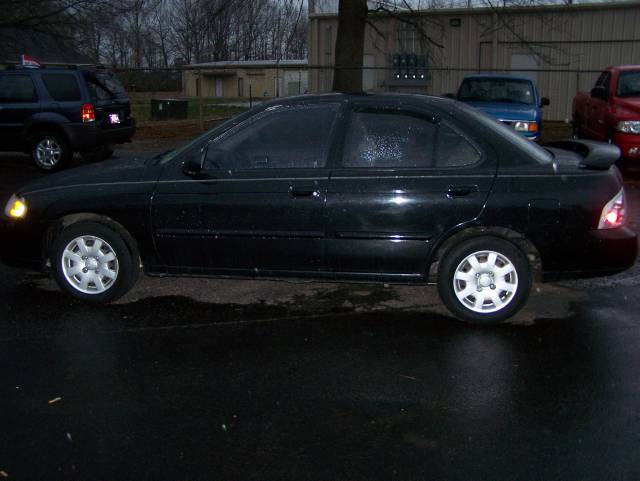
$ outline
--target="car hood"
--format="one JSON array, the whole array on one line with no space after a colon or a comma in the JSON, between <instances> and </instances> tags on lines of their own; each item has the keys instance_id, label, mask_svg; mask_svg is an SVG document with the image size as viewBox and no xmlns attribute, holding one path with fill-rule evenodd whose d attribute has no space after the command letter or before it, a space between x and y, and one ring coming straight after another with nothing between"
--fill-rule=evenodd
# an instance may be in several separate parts
<instances>
[{"instance_id":1,"label":"car hood","mask_svg":"<svg viewBox=\"0 0 640 481\"><path fill-rule=\"evenodd\" d=\"M535 106L522 104L505 102L485 102L471 101L465 103L497 119L508 120L536 120L536 110Z\"/></svg>"},{"instance_id":2,"label":"car hood","mask_svg":"<svg viewBox=\"0 0 640 481\"><path fill-rule=\"evenodd\" d=\"M148 183L152 186L157 179L161 168L154 166L147 166L144 158L130 158L121 160L110 160L95 164L74 168L54 174L50 174L30 182L22 187L18 192L23 195L44 191L80 186L97 185L107 185L133 183Z\"/></svg>"},{"instance_id":3,"label":"car hood","mask_svg":"<svg viewBox=\"0 0 640 481\"><path fill-rule=\"evenodd\" d=\"M617 99L616 103L617 107L626 110L635 114L640 114L640 98L626 98L622 99Z\"/></svg>"}]
</instances>

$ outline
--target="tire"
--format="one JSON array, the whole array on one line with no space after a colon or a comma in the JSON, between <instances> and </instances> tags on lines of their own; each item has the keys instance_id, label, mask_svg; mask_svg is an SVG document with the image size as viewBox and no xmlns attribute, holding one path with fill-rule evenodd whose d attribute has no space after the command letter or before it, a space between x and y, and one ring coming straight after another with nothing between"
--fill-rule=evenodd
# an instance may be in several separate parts
<instances>
[{"instance_id":1,"label":"tire","mask_svg":"<svg viewBox=\"0 0 640 481\"><path fill-rule=\"evenodd\" d=\"M581 125L580 120L576 118L576 119L573 120L572 125L572 138L578 140L576 139L580 139L584 137Z\"/></svg>"},{"instance_id":2,"label":"tire","mask_svg":"<svg viewBox=\"0 0 640 481\"><path fill-rule=\"evenodd\" d=\"M56 237L51 250L51 262L55 279L61 289L73 297L89 302L102 303L113 301L125 294L135 284L140 270L137 255L133 253L121 235L108 226L95 222L81 222L67 227Z\"/></svg>"},{"instance_id":3,"label":"tire","mask_svg":"<svg viewBox=\"0 0 640 481\"><path fill-rule=\"evenodd\" d=\"M488 236L469 239L450 249L443 258L440 265L438 277L438 288L441 299L453 315L463 321L478 324L496 324L504 321L516 314L524 305L530 293L532 278L530 264L525 254L517 247L507 240Z\"/></svg>"},{"instance_id":4,"label":"tire","mask_svg":"<svg viewBox=\"0 0 640 481\"><path fill-rule=\"evenodd\" d=\"M97 162L105 160L109 158L113 155L114 151L114 146L111 144L100 146L93 150L89 151L85 151L81 152L82 159L88 162Z\"/></svg>"},{"instance_id":5,"label":"tire","mask_svg":"<svg viewBox=\"0 0 640 481\"><path fill-rule=\"evenodd\" d=\"M63 136L56 132L50 131L42 131L31 136L31 156L36 166L43 171L52 172L62 168L73 158L73 153L67 141Z\"/></svg>"}]
</instances>

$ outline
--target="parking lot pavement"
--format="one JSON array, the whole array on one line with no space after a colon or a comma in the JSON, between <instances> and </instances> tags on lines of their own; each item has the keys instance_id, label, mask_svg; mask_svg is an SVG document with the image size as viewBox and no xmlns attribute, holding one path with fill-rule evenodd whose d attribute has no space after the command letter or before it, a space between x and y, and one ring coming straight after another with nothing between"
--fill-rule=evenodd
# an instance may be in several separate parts
<instances>
[{"instance_id":1,"label":"parking lot pavement","mask_svg":"<svg viewBox=\"0 0 640 481\"><path fill-rule=\"evenodd\" d=\"M91 307L63 296L52 281L41 275L0 267L0 470L12 479L174 479L595 479L640 479L640 411L640 319L637 314L640 267L610 278L536 285L529 305L509 325L478 329L454 321L440 304L434 287L238 280L143 278L126 297L111 305ZM17 159L0 158L1 188L8 192L35 172ZM640 186L633 180L627 183L633 227L640 221Z\"/></svg>"}]
</instances>

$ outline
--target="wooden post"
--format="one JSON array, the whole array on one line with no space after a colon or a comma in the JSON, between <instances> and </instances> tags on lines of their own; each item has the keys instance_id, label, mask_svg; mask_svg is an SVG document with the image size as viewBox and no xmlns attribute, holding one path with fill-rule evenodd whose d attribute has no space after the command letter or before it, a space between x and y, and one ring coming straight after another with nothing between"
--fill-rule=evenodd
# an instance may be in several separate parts
<instances>
[{"instance_id":1,"label":"wooden post","mask_svg":"<svg viewBox=\"0 0 640 481\"><path fill-rule=\"evenodd\" d=\"M204 100L203 92L203 88L202 75L200 71L198 73L198 79L199 87L198 91L199 99L198 97L199 105L199 126L201 131L204 131L203 105L203 98Z\"/></svg>"}]
</instances>

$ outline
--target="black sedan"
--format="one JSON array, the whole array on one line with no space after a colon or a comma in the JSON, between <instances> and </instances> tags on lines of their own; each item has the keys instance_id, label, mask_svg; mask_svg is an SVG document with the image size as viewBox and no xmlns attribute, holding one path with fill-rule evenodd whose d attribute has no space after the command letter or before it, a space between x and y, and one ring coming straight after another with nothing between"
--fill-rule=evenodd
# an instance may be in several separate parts
<instances>
[{"instance_id":1,"label":"black sedan","mask_svg":"<svg viewBox=\"0 0 640 481\"><path fill-rule=\"evenodd\" d=\"M48 268L64 291L85 301L104 302L116 299L131 289L141 269L149 275L191 275L249 277L301 277L334 280L437 284L442 300L457 318L478 323L500 322L515 314L527 300L533 278L541 280L610 274L627 269L636 261L637 237L625 224L625 198L621 177L613 163L620 154L616 146L570 140L544 149L470 108L452 100L414 95L358 95L330 94L277 100L254 109L219 126L181 148L146 161L108 163L74 169L34 181L18 191L7 203L1 226L0 255L6 263Z\"/></svg>"}]
</instances>

